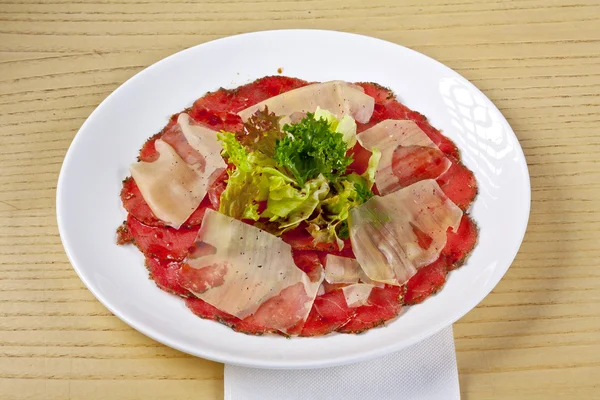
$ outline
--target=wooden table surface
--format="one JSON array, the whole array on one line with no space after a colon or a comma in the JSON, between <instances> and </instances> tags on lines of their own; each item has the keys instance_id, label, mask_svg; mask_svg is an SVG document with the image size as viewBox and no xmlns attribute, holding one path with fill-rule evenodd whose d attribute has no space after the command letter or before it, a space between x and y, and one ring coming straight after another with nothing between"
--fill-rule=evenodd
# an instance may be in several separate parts
<instances>
[{"instance_id":1,"label":"wooden table surface","mask_svg":"<svg viewBox=\"0 0 600 400\"><path fill-rule=\"evenodd\" d=\"M528 232L517 259L493 293L454 326L463 399L600 399L600 164L600 2L585 0L562 1L392 0L219 1L135 0L23 0L0 0L0 399L218 399L223 397L223 365L182 354L146 338L117 319L83 286L66 258L57 231L55 215L55 190L59 169L68 146L84 120L109 93L140 70L181 49L231 34L277 28L324 28L368 34L407 46L442 61L473 82L499 107L514 128L526 155L532 180L532 209Z\"/></svg>"}]
</instances>

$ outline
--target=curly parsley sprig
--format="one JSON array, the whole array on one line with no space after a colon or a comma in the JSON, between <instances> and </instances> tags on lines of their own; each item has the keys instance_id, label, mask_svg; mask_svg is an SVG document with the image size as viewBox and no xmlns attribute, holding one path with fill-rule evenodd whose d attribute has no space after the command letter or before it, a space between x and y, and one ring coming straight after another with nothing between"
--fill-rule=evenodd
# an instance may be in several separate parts
<instances>
[{"instance_id":1,"label":"curly parsley sprig","mask_svg":"<svg viewBox=\"0 0 600 400\"><path fill-rule=\"evenodd\" d=\"M332 130L329 122L324 119L315 119L313 113L309 113L299 123L284 125L283 131L286 135L275 145L274 158L279 167L285 168L301 186L308 180L316 178L320 173L332 181L345 174L347 167L352 163L352 157L346 156L347 146L342 134Z\"/></svg>"}]
</instances>

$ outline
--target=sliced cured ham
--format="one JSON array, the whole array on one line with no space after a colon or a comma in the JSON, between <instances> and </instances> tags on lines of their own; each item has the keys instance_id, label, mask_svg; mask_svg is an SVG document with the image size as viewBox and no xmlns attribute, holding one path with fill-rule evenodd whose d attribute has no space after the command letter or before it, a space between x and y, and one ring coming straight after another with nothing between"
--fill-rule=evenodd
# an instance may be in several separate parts
<instances>
[{"instance_id":1,"label":"sliced cured ham","mask_svg":"<svg viewBox=\"0 0 600 400\"><path fill-rule=\"evenodd\" d=\"M350 210L349 225L350 235L356 257L366 275L373 281L394 285L402 285L414 275L418 269L435 261L439 256L446 243L448 228L456 232L462 217L462 211L448 199L434 180L425 180L383 197L376 196L360 206Z\"/></svg>"},{"instance_id":2,"label":"sliced cured ham","mask_svg":"<svg viewBox=\"0 0 600 400\"><path fill-rule=\"evenodd\" d=\"M257 111L266 107L277 115L288 116L297 113L313 112L319 107L332 113L338 117L349 115L359 122L364 123L368 122L373 112L374 100L371 96L366 95L361 87L341 81L332 81L328 82L311 84L300 88L289 91L260 102L243 110L238 113L243 121L247 120Z\"/></svg>"},{"instance_id":3,"label":"sliced cured ham","mask_svg":"<svg viewBox=\"0 0 600 400\"><path fill-rule=\"evenodd\" d=\"M310 310L323 277L321 272L319 279L313 280L295 265L289 245L274 235L212 210L207 210L196 243L196 247L212 249L197 255L192 254L184 262L192 268L184 274L195 275L193 279L184 280L187 289L191 290L196 296L222 311L241 319L252 316L251 323L286 332L305 320ZM285 313L275 315L270 312L276 309L285 310Z\"/></svg>"},{"instance_id":4,"label":"sliced cured ham","mask_svg":"<svg viewBox=\"0 0 600 400\"><path fill-rule=\"evenodd\" d=\"M216 132L202 126L193 124L187 114L183 113L178 116L177 123L162 138L155 141L154 145L160 156L153 162L141 161L132 165L130 171L145 201L155 216L166 224L177 229L187 220L198 207L208 191L211 180L219 176L221 171L226 168L226 164L220 155L221 147L216 137Z\"/></svg>"},{"instance_id":5,"label":"sliced cured ham","mask_svg":"<svg viewBox=\"0 0 600 400\"><path fill-rule=\"evenodd\" d=\"M388 119L360 133L357 138L361 146L365 149L371 151L376 148L382 153L375 175L375 183L380 194L385 195L424 179L436 179L450 167L451 161L440 151L432 140L427 135L414 121L406 120L396 120Z\"/></svg>"}]
</instances>

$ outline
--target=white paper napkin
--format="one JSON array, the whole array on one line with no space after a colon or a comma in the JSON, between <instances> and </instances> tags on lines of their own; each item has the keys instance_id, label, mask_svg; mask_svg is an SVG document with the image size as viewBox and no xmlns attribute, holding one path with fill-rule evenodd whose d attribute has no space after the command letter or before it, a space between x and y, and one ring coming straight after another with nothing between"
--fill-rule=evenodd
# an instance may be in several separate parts
<instances>
[{"instance_id":1,"label":"white paper napkin","mask_svg":"<svg viewBox=\"0 0 600 400\"><path fill-rule=\"evenodd\" d=\"M266 370L226 365L224 375L224 400L371 400L458 400L460 395L452 326L429 338L408 348L384 357L351 365L321 369L305 370Z\"/></svg>"}]
</instances>

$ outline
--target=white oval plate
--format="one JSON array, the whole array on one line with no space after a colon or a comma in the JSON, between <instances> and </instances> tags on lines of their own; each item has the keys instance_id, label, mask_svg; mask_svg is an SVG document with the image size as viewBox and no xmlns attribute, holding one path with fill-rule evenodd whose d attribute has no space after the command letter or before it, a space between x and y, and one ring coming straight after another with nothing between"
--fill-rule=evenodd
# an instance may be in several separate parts
<instances>
[{"instance_id":1,"label":"white oval plate","mask_svg":"<svg viewBox=\"0 0 600 400\"><path fill-rule=\"evenodd\" d=\"M364 36L330 31L286 30L246 34L217 40L182 51L159 62L134 76L103 101L82 126L72 143L63 163L57 187L57 214L59 230L67 255L83 282L108 309L135 329L164 344L196 356L237 365L270 368L315 368L349 363L383 355L413 344L450 325L476 306L494 287L506 272L517 253L526 229L530 205L530 187L528 171L522 150L510 126L495 106L474 86L454 71L419 53L392 43ZM160 290L148 278L141 253L132 246L119 247L115 243L115 230L126 217L119 198L121 184L144 141L164 126L170 115L191 105L196 98L221 86L232 88L276 72L281 67L286 75L314 81L340 80L351 81L373 81L393 89L403 103L427 116L432 124L454 140L460 149L465 163L475 173L480 191L471 211L480 228L479 242L465 266L451 273L445 288L422 304L409 308L398 318L386 326L358 335L335 334L317 338L256 337L238 333L220 324L198 318L188 310L181 299Z\"/></svg>"}]
</instances>

